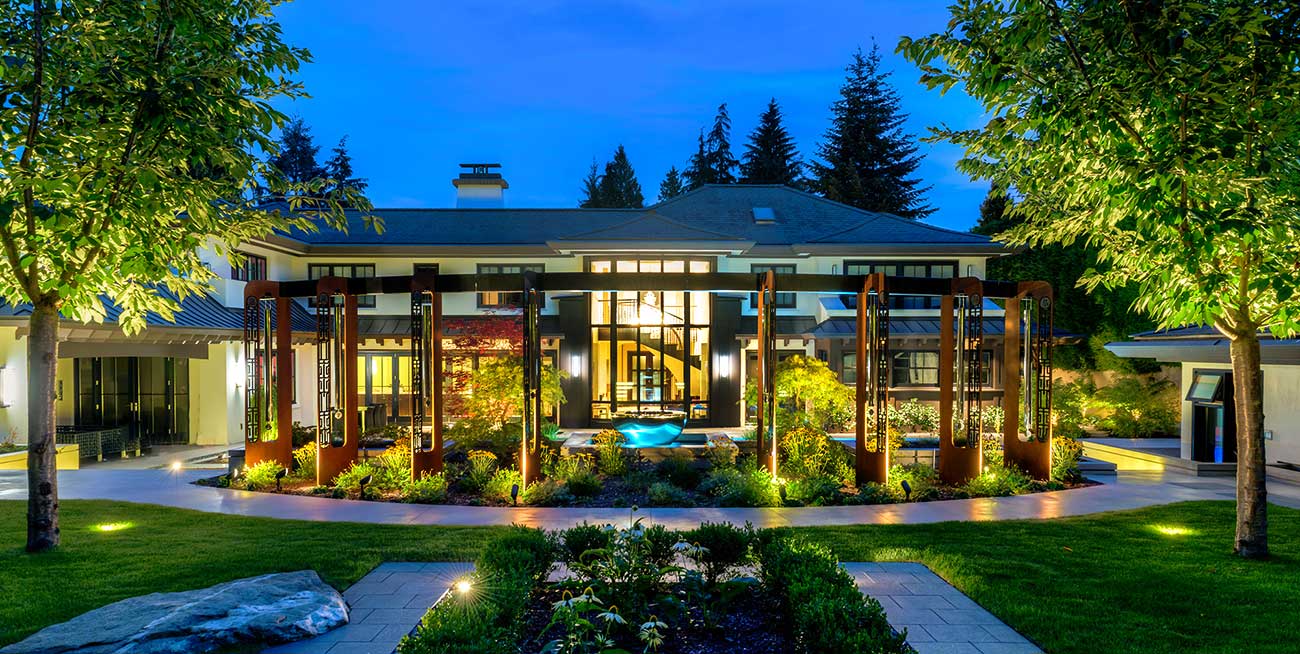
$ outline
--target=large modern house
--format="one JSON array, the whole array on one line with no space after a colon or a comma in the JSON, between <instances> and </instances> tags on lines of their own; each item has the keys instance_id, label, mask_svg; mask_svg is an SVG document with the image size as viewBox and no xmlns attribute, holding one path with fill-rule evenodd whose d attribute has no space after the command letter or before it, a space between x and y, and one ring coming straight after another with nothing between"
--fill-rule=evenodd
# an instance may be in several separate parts
<instances>
[{"instance_id":1,"label":"large modern house","mask_svg":"<svg viewBox=\"0 0 1300 654\"><path fill-rule=\"evenodd\" d=\"M384 232L369 231L355 215L350 229L280 234L241 246L248 263L235 269L213 253L210 265L221 277L210 296L187 298L173 323L151 315L144 333L127 337L117 328L112 307L104 324L64 323L58 368L57 413L59 424L82 427L131 425L146 443L232 444L244 439L243 288L248 281L408 275L427 269L446 274L521 274L525 271L658 274L727 272L856 275L874 272L907 277L984 277L986 259L1009 252L989 238L859 209L785 187L744 185L707 186L643 209L505 209L506 180L491 166L477 166L454 179L459 200L455 209L378 209ZM540 325L546 358L569 374L563 383L567 402L554 410L561 428L600 426L621 410L673 410L687 413L692 426L737 427L747 421L742 389L756 371L756 298L743 292L651 291L555 293L545 297ZM410 420L410 300L398 294L359 297L359 403L383 421ZM855 376L855 295L776 293L777 357L800 354L824 360L850 384ZM938 297L892 295L889 382L891 401L938 399ZM0 312L0 431L26 439L25 361L26 309L6 306ZM317 420L315 317L307 299L293 300L294 420L310 426ZM517 311L517 293L485 291L446 294L441 311L448 327ZM1000 309L985 304L983 385L989 400L1000 403ZM443 346L451 365L473 366L481 353L458 352L450 337Z\"/></svg>"}]
</instances>

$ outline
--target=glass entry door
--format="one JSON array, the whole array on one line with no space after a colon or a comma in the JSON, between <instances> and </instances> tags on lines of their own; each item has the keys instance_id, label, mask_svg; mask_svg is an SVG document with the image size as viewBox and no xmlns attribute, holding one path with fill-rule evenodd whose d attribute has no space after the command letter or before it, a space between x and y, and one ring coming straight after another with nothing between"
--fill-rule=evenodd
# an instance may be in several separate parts
<instances>
[{"instance_id":1,"label":"glass entry door","mask_svg":"<svg viewBox=\"0 0 1300 654\"><path fill-rule=\"evenodd\" d=\"M75 426L91 428L128 426L144 447L167 444L185 444L189 442L189 405L188 360L183 358L159 357L92 357L74 359L74 385L77 390L74 408Z\"/></svg>"}]
</instances>

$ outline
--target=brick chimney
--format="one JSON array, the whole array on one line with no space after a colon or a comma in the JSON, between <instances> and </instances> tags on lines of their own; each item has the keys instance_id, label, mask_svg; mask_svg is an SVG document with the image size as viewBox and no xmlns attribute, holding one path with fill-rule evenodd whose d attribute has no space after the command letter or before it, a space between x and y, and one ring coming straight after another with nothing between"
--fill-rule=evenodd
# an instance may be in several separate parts
<instances>
[{"instance_id":1,"label":"brick chimney","mask_svg":"<svg viewBox=\"0 0 1300 654\"><path fill-rule=\"evenodd\" d=\"M500 163L463 163L459 166L464 169L452 183L457 189L456 208L504 208L504 191L509 185L499 172L493 170L502 168Z\"/></svg>"}]
</instances>

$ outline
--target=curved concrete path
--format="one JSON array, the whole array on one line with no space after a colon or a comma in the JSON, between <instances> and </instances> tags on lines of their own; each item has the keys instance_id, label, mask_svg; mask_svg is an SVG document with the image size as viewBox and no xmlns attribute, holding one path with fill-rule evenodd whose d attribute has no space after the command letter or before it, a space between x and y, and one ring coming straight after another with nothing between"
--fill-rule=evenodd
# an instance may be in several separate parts
<instances>
[{"instance_id":1,"label":"curved concrete path","mask_svg":"<svg viewBox=\"0 0 1300 654\"><path fill-rule=\"evenodd\" d=\"M372 523L475 526L521 524L553 529L581 523L624 523L632 513L627 509L609 508L477 507L373 502L251 492L200 486L188 482L212 475L212 470L99 470L92 468L58 473L61 499L99 499L147 503L217 513L289 519ZM921 523L1051 518L1137 508L1189 500L1234 499L1232 478L1198 478L1175 473L1120 472L1116 475L1098 476L1101 485L1072 490L1009 497L866 506L780 508L641 508L637 516L673 528L691 527L703 521L749 522L758 527ZM0 500L17 500L26 498L25 471L4 471L0 473ZM1300 486L1269 480L1270 502L1300 508Z\"/></svg>"}]
</instances>

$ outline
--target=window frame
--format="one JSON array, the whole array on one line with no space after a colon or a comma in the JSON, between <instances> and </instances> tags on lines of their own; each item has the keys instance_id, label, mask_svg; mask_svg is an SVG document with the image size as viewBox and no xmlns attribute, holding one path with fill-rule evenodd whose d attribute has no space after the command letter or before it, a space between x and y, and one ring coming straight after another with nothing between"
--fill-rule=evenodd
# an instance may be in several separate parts
<instances>
[{"instance_id":1,"label":"window frame","mask_svg":"<svg viewBox=\"0 0 1300 654\"><path fill-rule=\"evenodd\" d=\"M890 388L939 388L940 369L942 364L939 350L917 349L890 350ZM898 373L900 369L897 363L899 354L912 355L925 353L935 355L935 363L933 367L912 365L912 357L908 356L908 365L901 369L906 371L917 370L934 370L935 383L899 383Z\"/></svg>"},{"instance_id":2,"label":"window frame","mask_svg":"<svg viewBox=\"0 0 1300 654\"><path fill-rule=\"evenodd\" d=\"M369 268L370 275L366 278L374 278L377 272L375 263L353 263L309 262L307 272L308 279L314 281L325 276L335 276L351 278L358 278L356 272L358 268ZM372 295L357 295L357 308L376 308L376 297ZM345 275L333 273L338 268L350 268L350 274ZM313 273L320 269L329 269L329 274L313 276ZM315 307L315 297L308 299L308 306Z\"/></svg>"},{"instance_id":3,"label":"window frame","mask_svg":"<svg viewBox=\"0 0 1300 654\"><path fill-rule=\"evenodd\" d=\"M770 270L774 270L778 268L790 269L784 272L777 269L776 275L791 274L797 274L797 264L773 263L750 263L750 271L754 274L760 274ZM797 308L797 294L793 292L782 292L778 290L775 294L774 309L790 309ZM758 293L751 293L749 297L751 309L758 310Z\"/></svg>"},{"instance_id":4,"label":"window frame","mask_svg":"<svg viewBox=\"0 0 1300 654\"><path fill-rule=\"evenodd\" d=\"M253 254L245 252L239 252L245 259L244 265L239 265L231 264L231 279L237 281L251 282L254 281L260 281L268 279L268 262L265 256ZM253 271L259 271L260 275L249 274ZM258 264L254 266L248 265L254 263Z\"/></svg>"},{"instance_id":5,"label":"window frame","mask_svg":"<svg viewBox=\"0 0 1300 654\"><path fill-rule=\"evenodd\" d=\"M889 267L890 271L883 271L888 276L903 276L898 274L904 266L926 266L926 278L935 279L945 279L956 278L960 271L960 262L955 259L931 259L909 260L885 259L845 259L842 263L844 275L856 275L867 274L862 272L851 272L850 268L856 266L868 266L871 272L880 272L877 267ZM916 310L937 309L940 305L940 297L924 296L891 295L890 304L892 309L911 309ZM934 277L933 268L951 265L953 273L951 277ZM850 308L856 308L856 295L844 303Z\"/></svg>"},{"instance_id":6,"label":"window frame","mask_svg":"<svg viewBox=\"0 0 1300 654\"><path fill-rule=\"evenodd\" d=\"M523 294L522 289L518 291L491 291L479 292L475 294L476 307L480 309L509 309L522 308L523 302ZM492 274L517 274L521 275L526 272L532 272L545 273L545 263L519 263L512 262L508 263L476 263L476 271L477 275ZM495 303L485 302L485 298L489 293L494 294L499 298L508 297L518 297L518 304L513 304L499 301ZM499 271L505 267L519 267L518 273ZM540 297L542 306L546 305L546 297L544 293ZM483 268L497 268L497 272L486 272Z\"/></svg>"}]
</instances>

